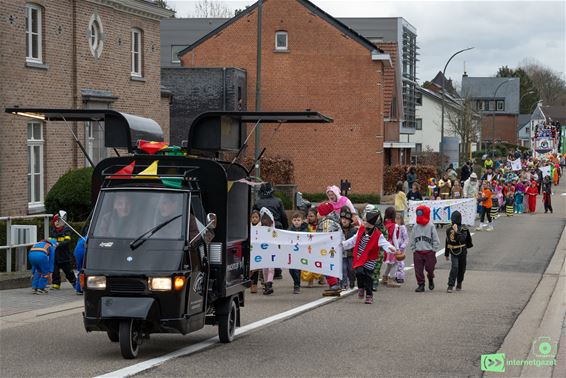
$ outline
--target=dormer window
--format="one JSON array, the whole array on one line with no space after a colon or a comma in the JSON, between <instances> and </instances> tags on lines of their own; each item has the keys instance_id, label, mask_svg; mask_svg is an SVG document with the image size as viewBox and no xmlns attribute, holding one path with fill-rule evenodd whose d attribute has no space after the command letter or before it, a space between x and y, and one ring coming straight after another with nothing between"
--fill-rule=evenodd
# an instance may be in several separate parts
<instances>
[{"instance_id":1,"label":"dormer window","mask_svg":"<svg viewBox=\"0 0 566 378\"><path fill-rule=\"evenodd\" d=\"M288 33L284 31L279 31L275 33L275 50L278 51L287 51L288 49Z\"/></svg>"}]
</instances>

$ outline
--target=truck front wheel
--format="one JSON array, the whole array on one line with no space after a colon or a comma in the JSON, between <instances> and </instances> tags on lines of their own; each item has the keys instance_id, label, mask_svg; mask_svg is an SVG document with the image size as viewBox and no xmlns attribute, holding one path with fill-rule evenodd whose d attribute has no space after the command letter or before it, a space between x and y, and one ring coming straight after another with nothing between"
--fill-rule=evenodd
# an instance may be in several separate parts
<instances>
[{"instance_id":1,"label":"truck front wheel","mask_svg":"<svg viewBox=\"0 0 566 378\"><path fill-rule=\"evenodd\" d=\"M139 346L141 339L141 328L139 322L136 322L132 319L128 320L124 320L120 321L119 326L119 337L120 349L122 356L126 359L133 359L137 357L139 350Z\"/></svg>"},{"instance_id":2,"label":"truck front wheel","mask_svg":"<svg viewBox=\"0 0 566 378\"><path fill-rule=\"evenodd\" d=\"M218 320L219 338L221 343L229 343L233 340L235 333L236 326L238 322L238 310L236 302L237 298L232 298L223 306L228 306L222 314L218 315Z\"/></svg>"}]
</instances>

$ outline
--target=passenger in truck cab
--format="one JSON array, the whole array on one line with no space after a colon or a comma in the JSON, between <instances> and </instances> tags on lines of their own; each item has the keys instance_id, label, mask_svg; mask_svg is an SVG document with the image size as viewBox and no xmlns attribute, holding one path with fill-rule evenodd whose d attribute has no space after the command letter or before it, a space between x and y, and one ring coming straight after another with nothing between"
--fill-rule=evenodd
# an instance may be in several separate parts
<instances>
[{"instance_id":1,"label":"passenger in truck cab","mask_svg":"<svg viewBox=\"0 0 566 378\"><path fill-rule=\"evenodd\" d=\"M132 210L132 202L126 193L117 192L114 196L111 210L105 214L103 214L98 222L99 226L95 236L104 237L121 237L126 238L131 237L135 237L135 222L133 222L130 215Z\"/></svg>"}]
</instances>

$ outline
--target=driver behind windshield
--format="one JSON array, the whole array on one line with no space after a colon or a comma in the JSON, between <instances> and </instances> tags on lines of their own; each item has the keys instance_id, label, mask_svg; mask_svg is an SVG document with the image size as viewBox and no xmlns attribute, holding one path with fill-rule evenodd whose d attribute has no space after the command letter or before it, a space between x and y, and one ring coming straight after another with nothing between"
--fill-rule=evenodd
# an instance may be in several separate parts
<instances>
[{"instance_id":1,"label":"driver behind windshield","mask_svg":"<svg viewBox=\"0 0 566 378\"><path fill-rule=\"evenodd\" d=\"M158 213L156 217L155 225L158 225L169 220L182 213L182 203L183 197L179 195L173 195L167 194L162 196L158 204ZM178 218L165 226L163 228L156 232L155 237L160 238L179 239L181 235L181 218Z\"/></svg>"},{"instance_id":2,"label":"driver behind windshield","mask_svg":"<svg viewBox=\"0 0 566 378\"><path fill-rule=\"evenodd\" d=\"M131 219L132 205L132 200L127 194L118 192L114 196L112 208L111 212L104 214L98 224L100 225L100 229L97 234L109 237L131 237L135 229L135 222Z\"/></svg>"}]
</instances>

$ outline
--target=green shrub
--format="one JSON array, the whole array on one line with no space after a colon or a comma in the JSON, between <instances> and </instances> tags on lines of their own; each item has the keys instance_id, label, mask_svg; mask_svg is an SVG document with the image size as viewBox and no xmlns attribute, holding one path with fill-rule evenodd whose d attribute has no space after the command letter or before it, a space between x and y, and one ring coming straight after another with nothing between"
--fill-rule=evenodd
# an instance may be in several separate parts
<instances>
[{"instance_id":1,"label":"green shrub","mask_svg":"<svg viewBox=\"0 0 566 378\"><path fill-rule=\"evenodd\" d=\"M53 214L61 210L65 210L68 214L69 220L75 221L84 220L87 218L91 210L91 202L90 198L91 192L91 179L93 168L80 168L82 169L71 170L62 176L51 189L47 195L45 202L46 210Z\"/></svg>"},{"instance_id":2,"label":"green shrub","mask_svg":"<svg viewBox=\"0 0 566 378\"><path fill-rule=\"evenodd\" d=\"M286 193L279 191L274 191L274 196L278 198L283 202L284 208L288 210L292 210L292 200Z\"/></svg>"}]
</instances>

